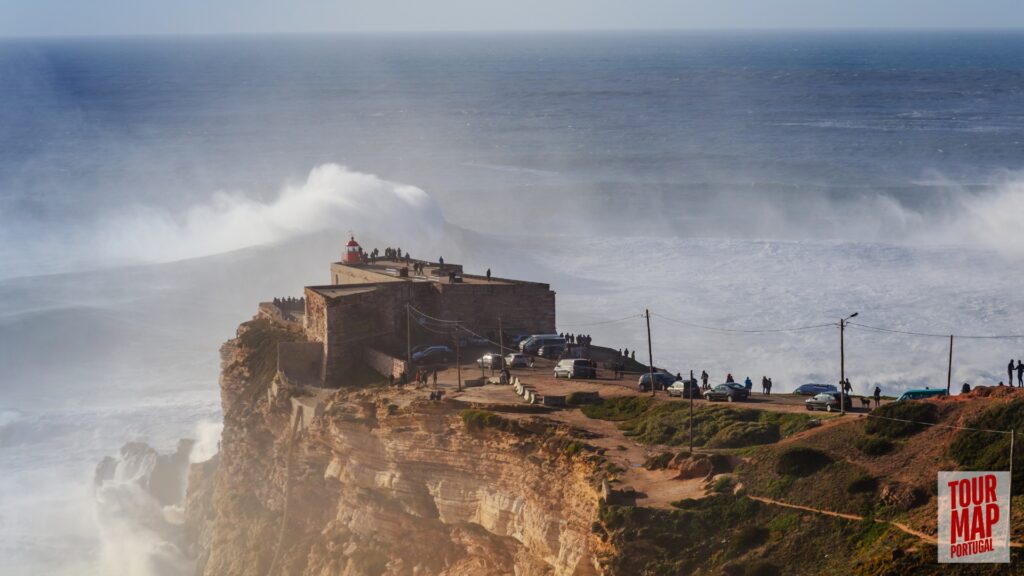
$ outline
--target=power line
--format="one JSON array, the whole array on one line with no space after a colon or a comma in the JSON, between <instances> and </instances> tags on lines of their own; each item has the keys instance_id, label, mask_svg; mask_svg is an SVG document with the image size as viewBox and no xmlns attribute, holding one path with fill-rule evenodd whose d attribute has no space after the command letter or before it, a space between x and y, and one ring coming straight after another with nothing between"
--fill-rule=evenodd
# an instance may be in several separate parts
<instances>
[{"instance_id":1,"label":"power line","mask_svg":"<svg viewBox=\"0 0 1024 576\"><path fill-rule=\"evenodd\" d=\"M881 332L901 334L924 337L949 338L950 334L946 334L930 333L904 330L892 329L867 325L854 322L847 322L847 326L854 326L865 329ZM1019 339L1024 338L1024 335L966 335L952 334L959 339Z\"/></svg>"},{"instance_id":2,"label":"power line","mask_svg":"<svg viewBox=\"0 0 1024 576\"><path fill-rule=\"evenodd\" d=\"M1013 434L1013 430L1003 430L985 429L934 423L925 422L889 417L869 413L864 415L871 418L882 419L907 423L924 425L943 428L981 432L1008 434Z\"/></svg>"},{"instance_id":3,"label":"power line","mask_svg":"<svg viewBox=\"0 0 1024 576\"><path fill-rule=\"evenodd\" d=\"M601 325L610 324L638 318L643 318L643 315L638 314L634 314L625 317L611 320L588 322L582 323L560 324L560 327L583 327Z\"/></svg>"},{"instance_id":4,"label":"power line","mask_svg":"<svg viewBox=\"0 0 1024 576\"><path fill-rule=\"evenodd\" d=\"M656 313L652 313L652 315L667 321L686 326L712 331L728 333L760 334L767 333L782 333L818 329L838 326L834 323L830 323L800 326L788 328L772 329L733 329L708 326L672 318Z\"/></svg>"}]
</instances>

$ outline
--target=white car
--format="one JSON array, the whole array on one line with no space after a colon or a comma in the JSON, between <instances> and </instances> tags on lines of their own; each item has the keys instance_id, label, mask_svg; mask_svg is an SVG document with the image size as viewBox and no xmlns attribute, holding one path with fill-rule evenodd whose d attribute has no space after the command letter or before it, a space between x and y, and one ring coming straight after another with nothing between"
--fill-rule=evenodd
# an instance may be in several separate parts
<instances>
[{"instance_id":1,"label":"white car","mask_svg":"<svg viewBox=\"0 0 1024 576\"><path fill-rule=\"evenodd\" d=\"M505 358L507 365L511 368L524 368L529 366L529 358L526 354L518 353L510 353Z\"/></svg>"},{"instance_id":2,"label":"white car","mask_svg":"<svg viewBox=\"0 0 1024 576\"><path fill-rule=\"evenodd\" d=\"M498 369L502 368L502 357L497 353L488 353L477 360L477 365L483 368Z\"/></svg>"}]
</instances>

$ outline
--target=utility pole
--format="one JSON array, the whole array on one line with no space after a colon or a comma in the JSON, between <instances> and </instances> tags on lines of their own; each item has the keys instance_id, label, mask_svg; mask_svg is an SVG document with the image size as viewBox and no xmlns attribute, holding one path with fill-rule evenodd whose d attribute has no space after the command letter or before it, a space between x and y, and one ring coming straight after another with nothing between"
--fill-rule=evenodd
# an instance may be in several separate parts
<instances>
[{"instance_id":1,"label":"utility pole","mask_svg":"<svg viewBox=\"0 0 1024 576\"><path fill-rule=\"evenodd\" d=\"M500 354L502 361L502 367L504 368L505 361L504 346L503 332L502 323L502 319L499 315L498 322L498 327Z\"/></svg>"},{"instance_id":2,"label":"utility pole","mask_svg":"<svg viewBox=\"0 0 1024 576\"><path fill-rule=\"evenodd\" d=\"M651 396L655 397L655 387L654 372L650 324L650 316L649 309L645 309L645 313L647 332L649 359L649 368L651 392Z\"/></svg>"},{"instance_id":3,"label":"utility pole","mask_svg":"<svg viewBox=\"0 0 1024 576\"><path fill-rule=\"evenodd\" d=\"M951 373L952 369L953 349L953 343L954 337L951 333L950 337L949 350L948 366L947 375L947 396L949 396L951 389Z\"/></svg>"},{"instance_id":4,"label":"utility pole","mask_svg":"<svg viewBox=\"0 0 1024 576\"><path fill-rule=\"evenodd\" d=\"M461 380L461 352L460 347L459 336L458 332L460 327L457 321L455 327L455 335L456 357L457 381L457 388L460 393L462 391Z\"/></svg>"},{"instance_id":5,"label":"utility pole","mask_svg":"<svg viewBox=\"0 0 1024 576\"><path fill-rule=\"evenodd\" d=\"M689 408L689 431L688 435L689 439L689 451L692 456L693 452L693 437L692 433L693 427L693 401L694 391L691 385L695 385L693 369L690 369L690 378L683 389L688 391L690 403Z\"/></svg>"},{"instance_id":6,"label":"utility pole","mask_svg":"<svg viewBox=\"0 0 1024 576\"><path fill-rule=\"evenodd\" d=\"M845 416L845 401L846 397L845 378L845 362L844 339L844 333L846 322L858 315L857 311L849 316L840 320L840 368L841 372L840 387L840 413Z\"/></svg>"},{"instance_id":7,"label":"utility pole","mask_svg":"<svg viewBox=\"0 0 1024 576\"><path fill-rule=\"evenodd\" d=\"M844 332L846 319L841 319L840 324L840 364L841 376L839 385L841 397L840 398L840 413L845 415L845 364L844 341Z\"/></svg>"},{"instance_id":8,"label":"utility pole","mask_svg":"<svg viewBox=\"0 0 1024 576\"><path fill-rule=\"evenodd\" d=\"M407 315L407 355L406 362L407 360L406 369L407 373L411 368L412 364L411 357L411 312L410 305L407 301L406 307Z\"/></svg>"}]
</instances>

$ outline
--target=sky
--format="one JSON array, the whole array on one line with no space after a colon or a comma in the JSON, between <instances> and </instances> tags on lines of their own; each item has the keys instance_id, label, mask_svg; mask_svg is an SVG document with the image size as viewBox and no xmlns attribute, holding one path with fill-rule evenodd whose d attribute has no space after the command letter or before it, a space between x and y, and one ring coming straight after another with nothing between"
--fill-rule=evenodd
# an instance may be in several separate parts
<instances>
[{"instance_id":1,"label":"sky","mask_svg":"<svg viewBox=\"0 0 1024 576\"><path fill-rule=\"evenodd\" d=\"M394 31L480 31L688 29L966 28L1024 28L1024 0L529 0L173 0L0 0L0 37L102 35L312 33Z\"/></svg>"}]
</instances>

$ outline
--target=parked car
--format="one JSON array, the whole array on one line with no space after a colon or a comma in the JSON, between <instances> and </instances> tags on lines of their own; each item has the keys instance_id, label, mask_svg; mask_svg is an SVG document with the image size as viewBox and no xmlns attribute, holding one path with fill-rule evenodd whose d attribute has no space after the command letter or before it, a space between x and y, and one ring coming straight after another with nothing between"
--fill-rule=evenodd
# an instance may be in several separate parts
<instances>
[{"instance_id":1,"label":"parked car","mask_svg":"<svg viewBox=\"0 0 1024 576\"><path fill-rule=\"evenodd\" d=\"M455 353L446 345L431 346L412 355L412 360L417 363L434 362L448 362Z\"/></svg>"},{"instance_id":2,"label":"parked car","mask_svg":"<svg viewBox=\"0 0 1024 576\"><path fill-rule=\"evenodd\" d=\"M529 354L538 354L541 347L556 345L564 347L566 343L564 338L556 334L550 334L548 335L533 335L524 340L520 344L520 351Z\"/></svg>"},{"instance_id":3,"label":"parked car","mask_svg":"<svg viewBox=\"0 0 1024 576\"><path fill-rule=\"evenodd\" d=\"M704 397L709 401L725 401L732 402L740 400L746 400L749 396L749 391L741 384L733 382L718 385L704 392Z\"/></svg>"},{"instance_id":4,"label":"parked car","mask_svg":"<svg viewBox=\"0 0 1024 576\"><path fill-rule=\"evenodd\" d=\"M524 368L529 366L529 358L526 354L520 353L511 353L505 356L505 361L510 368Z\"/></svg>"},{"instance_id":5,"label":"parked car","mask_svg":"<svg viewBox=\"0 0 1024 576\"><path fill-rule=\"evenodd\" d=\"M554 368L554 378L564 377L570 379L577 378L596 378L596 365L591 359L578 359L564 359L559 361Z\"/></svg>"},{"instance_id":6,"label":"parked car","mask_svg":"<svg viewBox=\"0 0 1024 576\"><path fill-rule=\"evenodd\" d=\"M946 395L946 390L941 388L933 389L928 388L924 389L908 390L895 400L898 402L910 400L915 400L939 397Z\"/></svg>"},{"instance_id":7,"label":"parked car","mask_svg":"<svg viewBox=\"0 0 1024 576\"><path fill-rule=\"evenodd\" d=\"M818 394L839 392L838 388L834 385L809 383L800 386L795 389L793 393L797 395L801 395L814 396Z\"/></svg>"},{"instance_id":8,"label":"parked car","mask_svg":"<svg viewBox=\"0 0 1024 576\"><path fill-rule=\"evenodd\" d=\"M422 352L428 348L429 348L435 345L431 344L422 344L411 348L410 353L411 355L415 355L418 353Z\"/></svg>"},{"instance_id":9,"label":"parked car","mask_svg":"<svg viewBox=\"0 0 1024 576\"><path fill-rule=\"evenodd\" d=\"M498 353L492 353L494 352L486 354L477 360L478 367L493 369L499 369L503 367L503 357Z\"/></svg>"},{"instance_id":10,"label":"parked car","mask_svg":"<svg viewBox=\"0 0 1024 576\"><path fill-rule=\"evenodd\" d=\"M668 372L658 371L654 373L655 390L663 390L676 381L676 376ZM638 380L638 388L640 392L645 392L650 390L651 382L651 373L648 372L641 375Z\"/></svg>"},{"instance_id":11,"label":"parked car","mask_svg":"<svg viewBox=\"0 0 1024 576\"><path fill-rule=\"evenodd\" d=\"M702 393L698 382L694 379L690 380L677 380L665 389L669 396L677 396L685 398L694 398L701 397Z\"/></svg>"},{"instance_id":12,"label":"parked car","mask_svg":"<svg viewBox=\"0 0 1024 576\"><path fill-rule=\"evenodd\" d=\"M820 393L811 398L805 400L805 406L808 411L819 410L823 410L828 412L839 411L840 401L841 396L845 399L844 405L846 410L852 410L852 398L848 395L843 395L838 392L828 392L824 393Z\"/></svg>"},{"instance_id":13,"label":"parked car","mask_svg":"<svg viewBox=\"0 0 1024 576\"><path fill-rule=\"evenodd\" d=\"M565 350L565 346L558 344L546 344L537 349L537 355L544 358L558 358Z\"/></svg>"}]
</instances>

